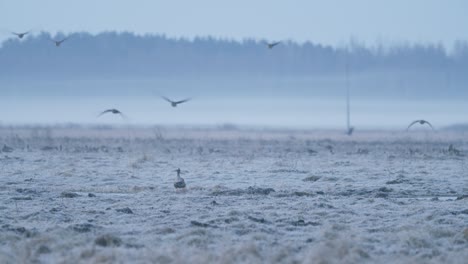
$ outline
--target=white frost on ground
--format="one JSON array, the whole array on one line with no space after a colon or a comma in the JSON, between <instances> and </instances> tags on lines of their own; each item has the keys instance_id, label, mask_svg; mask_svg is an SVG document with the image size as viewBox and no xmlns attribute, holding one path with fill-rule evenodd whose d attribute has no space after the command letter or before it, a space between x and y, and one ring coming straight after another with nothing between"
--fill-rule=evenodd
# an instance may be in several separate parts
<instances>
[{"instance_id":1,"label":"white frost on ground","mask_svg":"<svg viewBox=\"0 0 468 264\"><path fill-rule=\"evenodd\" d=\"M0 263L297 263L466 263L468 255L468 137L465 133L433 132L361 132L350 138L335 131L282 131L163 128L3 128L0 133ZM188 186L186 193L174 191L175 169L180 167Z\"/></svg>"}]
</instances>

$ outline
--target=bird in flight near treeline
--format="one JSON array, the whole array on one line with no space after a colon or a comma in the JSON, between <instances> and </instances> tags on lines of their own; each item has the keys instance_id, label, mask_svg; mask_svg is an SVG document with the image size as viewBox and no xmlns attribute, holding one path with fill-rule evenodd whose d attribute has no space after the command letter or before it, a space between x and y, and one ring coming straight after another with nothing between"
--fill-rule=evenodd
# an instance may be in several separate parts
<instances>
[{"instance_id":1,"label":"bird in flight near treeline","mask_svg":"<svg viewBox=\"0 0 468 264\"><path fill-rule=\"evenodd\" d=\"M123 118L125 118L125 115L120 111L116 109L108 109L104 111L97 116L99 117L107 113L117 114L121 116Z\"/></svg>"},{"instance_id":2,"label":"bird in flight near treeline","mask_svg":"<svg viewBox=\"0 0 468 264\"><path fill-rule=\"evenodd\" d=\"M11 32L12 34L17 36L17 37L21 39L25 36L31 32L29 31L21 33Z\"/></svg>"},{"instance_id":3,"label":"bird in flight near treeline","mask_svg":"<svg viewBox=\"0 0 468 264\"><path fill-rule=\"evenodd\" d=\"M273 49L273 48L281 43L279 40L278 42L268 43L266 43L266 44L269 49Z\"/></svg>"},{"instance_id":4,"label":"bird in flight near treeline","mask_svg":"<svg viewBox=\"0 0 468 264\"><path fill-rule=\"evenodd\" d=\"M56 45L54 46L59 47L62 43L68 39L68 37L61 40L57 40L51 39L49 40L51 41Z\"/></svg>"},{"instance_id":5,"label":"bird in flight near treeline","mask_svg":"<svg viewBox=\"0 0 468 264\"><path fill-rule=\"evenodd\" d=\"M190 98L188 98L184 100L178 101L174 101L166 97L162 96L161 96L163 99L170 103L172 107L177 107L177 105L187 102L188 101L192 99Z\"/></svg>"},{"instance_id":6,"label":"bird in flight near treeline","mask_svg":"<svg viewBox=\"0 0 468 264\"><path fill-rule=\"evenodd\" d=\"M415 124L419 123L421 125L427 124L428 125L432 128L433 131L434 129L430 122L429 122L425 120L416 120L414 121L408 126L407 131Z\"/></svg>"}]
</instances>

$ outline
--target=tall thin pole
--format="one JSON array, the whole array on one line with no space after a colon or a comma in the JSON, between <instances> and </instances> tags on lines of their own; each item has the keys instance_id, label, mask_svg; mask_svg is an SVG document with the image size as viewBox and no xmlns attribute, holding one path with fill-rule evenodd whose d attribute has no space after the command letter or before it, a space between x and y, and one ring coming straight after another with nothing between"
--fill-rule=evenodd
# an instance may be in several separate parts
<instances>
[{"instance_id":1,"label":"tall thin pole","mask_svg":"<svg viewBox=\"0 0 468 264\"><path fill-rule=\"evenodd\" d=\"M348 57L346 56L346 67L345 71L346 79L346 102L347 120L347 130L349 134L349 132L351 127L350 122L350 98L349 79L349 72Z\"/></svg>"}]
</instances>

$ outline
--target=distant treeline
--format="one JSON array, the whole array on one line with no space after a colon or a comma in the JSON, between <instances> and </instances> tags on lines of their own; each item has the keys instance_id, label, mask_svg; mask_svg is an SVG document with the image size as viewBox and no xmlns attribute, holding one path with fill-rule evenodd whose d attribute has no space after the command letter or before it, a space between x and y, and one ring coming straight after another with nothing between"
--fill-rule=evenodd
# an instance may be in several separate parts
<instances>
[{"instance_id":1,"label":"distant treeline","mask_svg":"<svg viewBox=\"0 0 468 264\"><path fill-rule=\"evenodd\" d=\"M168 76L191 75L246 75L311 76L329 74L343 74L347 64L351 72L413 71L432 72L462 72L468 70L468 45L460 42L449 55L442 45L434 44L411 44L388 47L368 47L352 43L345 47L326 46L309 42L300 44L295 42L286 41L272 49L268 49L263 41L250 39L239 41L202 37L189 40L182 38L169 38L163 35L149 35L141 36L130 33L105 32L97 35L86 33L76 33L69 35L69 39L58 48L50 41L51 37L47 32L21 39L13 38L2 43L0 50L0 76L40 76L56 78L74 76L102 77L125 76ZM60 33L56 38L66 37Z\"/></svg>"}]
</instances>

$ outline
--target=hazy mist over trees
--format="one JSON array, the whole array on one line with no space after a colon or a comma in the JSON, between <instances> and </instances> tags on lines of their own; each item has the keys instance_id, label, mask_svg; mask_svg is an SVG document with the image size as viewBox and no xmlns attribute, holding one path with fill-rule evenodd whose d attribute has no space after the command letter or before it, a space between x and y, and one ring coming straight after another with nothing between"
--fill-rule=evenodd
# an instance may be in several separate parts
<instances>
[{"instance_id":1,"label":"hazy mist over trees","mask_svg":"<svg viewBox=\"0 0 468 264\"><path fill-rule=\"evenodd\" d=\"M325 46L309 42L301 44L289 41L285 41L273 49L267 49L263 40L248 39L240 41L202 37L191 40L170 38L160 35L151 35L139 36L129 33L106 32L96 35L85 33L74 33L58 48L50 41L51 37L48 33L42 33L36 36L28 36L24 40L10 39L2 43L0 50L0 82L6 82L8 88L15 79L24 83L48 80L81 80L166 79L194 82L209 89L224 89L220 84L235 82L231 86L227 85L226 89L236 87L242 91L248 83L256 83L252 89L268 86L270 90L279 89L324 94L341 94L347 64L352 87L359 94L408 94L415 96L422 92L429 92L434 96L442 95L447 97L468 96L468 44L460 42L449 54L442 45L430 44L413 44L390 46L375 46L370 48L356 43L341 47ZM210 79L217 80L210 85L206 85ZM54 38L59 39L65 36L60 34Z\"/></svg>"}]
</instances>

